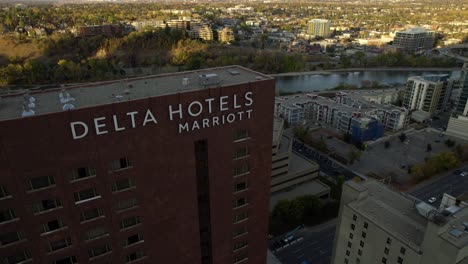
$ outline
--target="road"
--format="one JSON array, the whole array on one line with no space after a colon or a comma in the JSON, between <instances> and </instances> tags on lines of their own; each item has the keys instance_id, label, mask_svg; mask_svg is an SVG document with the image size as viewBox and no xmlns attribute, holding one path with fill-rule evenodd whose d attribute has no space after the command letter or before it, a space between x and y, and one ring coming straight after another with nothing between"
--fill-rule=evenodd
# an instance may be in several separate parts
<instances>
[{"instance_id":1,"label":"road","mask_svg":"<svg viewBox=\"0 0 468 264\"><path fill-rule=\"evenodd\" d=\"M331 264L331 258L336 225L336 219L317 227L307 227L298 231L295 235L296 238L303 238L292 244L276 251L277 247L274 245L278 245L277 242L285 236L279 236L269 241L269 245L270 249L281 262L283 264L301 264L305 260L309 264Z\"/></svg>"},{"instance_id":2,"label":"road","mask_svg":"<svg viewBox=\"0 0 468 264\"><path fill-rule=\"evenodd\" d=\"M442 176L433 179L428 181L429 182L424 182L408 192L409 194L418 198L423 201L427 201L432 197L438 198L436 202L431 205L439 207L442 197L444 193L450 194L452 196L456 197L468 191L468 176L462 177L459 171L468 171L468 167L463 167L465 168L460 169L455 172L451 172Z\"/></svg>"}]
</instances>

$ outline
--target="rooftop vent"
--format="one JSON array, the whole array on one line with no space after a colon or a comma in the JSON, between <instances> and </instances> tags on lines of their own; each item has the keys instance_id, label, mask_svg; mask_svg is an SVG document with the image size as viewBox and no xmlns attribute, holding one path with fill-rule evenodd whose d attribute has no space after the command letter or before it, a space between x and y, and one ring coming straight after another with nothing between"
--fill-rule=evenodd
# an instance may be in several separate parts
<instances>
[{"instance_id":1,"label":"rooftop vent","mask_svg":"<svg viewBox=\"0 0 468 264\"><path fill-rule=\"evenodd\" d=\"M35 104L36 100L33 96L31 96L28 94L24 94L24 103L22 104L29 106L27 107L31 109L35 108Z\"/></svg>"},{"instance_id":2,"label":"rooftop vent","mask_svg":"<svg viewBox=\"0 0 468 264\"><path fill-rule=\"evenodd\" d=\"M228 70L228 72L232 75L238 75L241 73L239 71L233 70Z\"/></svg>"},{"instance_id":3,"label":"rooftop vent","mask_svg":"<svg viewBox=\"0 0 468 264\"><path fill-rule=\"evenodd\" d=\"M204 86L215 85L219 84L220 82L219 77L217 74L211 73L209 74L205 74L199 75L199 83Z\"/></svg>"},{"instance_id":4,"label":"rooftop vent","mask_svg":"<svg viewBox=\"0 0 468 264\"><path fill-rule=\"evenodd\" d=\"M75 108L75 107L74 105L70 103L67 103L63 105L63 110L67 111L65 110L71 110Z\"/></svg>"},{"instance_id":5,"label":"rooftop vent","mask_svg":"<svg viewBox=\"0 0 468 264\"><path fill-rule=\"evenodd\" d=\"M464 232L458 229L454 229L449 232L449 233L453 236L457 238L460 238L464 233Z\"/></svg>"},{"instance_id":6,"label":"rooftop vent","mask_svg":"<svg viewBox=\"0 0 468 264\"><path fill-rule=\"evenodd\" d=\"M185 77L183 78L182 79L182 85L185 86L189 85L189 78Z\"/></svg>"},{"instance_id":7,"label":"rooftop vent","mask_svg":"<svg viewBox=\"0 0 468 264\"><path fill-rule=\"evenodd\" d=\"M23 108L22 117L26 117L35 115L35 111L30 108L29 107L29 106L25 104L24 106L23 104Z\"/></svg>"},{"instance_id":8,"label":"rooftop vent","mask_svg":"<svg viewBox=\"0 0 468 264\"><path fill-rule=\"evenodd\" d=\"M72 101L75 101L75 98L71 97L71 95L64 89L63 88L59 94L59 98L61 103L64 104L68 103Z\"/></svg>"}]
</instances>

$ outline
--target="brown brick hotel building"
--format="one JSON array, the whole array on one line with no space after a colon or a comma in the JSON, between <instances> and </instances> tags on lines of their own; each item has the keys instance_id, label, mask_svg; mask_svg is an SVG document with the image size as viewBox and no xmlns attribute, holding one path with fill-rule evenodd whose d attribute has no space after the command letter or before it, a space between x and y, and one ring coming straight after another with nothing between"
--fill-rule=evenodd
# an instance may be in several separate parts
<instances>
[{"instance_id":1,"label":"brown brick hotel building","mask_svg":"<svg viewBox=\"0 0 468 264\"><path fill-rule=\"evenodd\" d=\"M260 264L266 262L269 187L271 171L272 131L274 92L274 78L237 66L108 82L62 89L3 95L0 101L0 264L33 263L56 264L81 263L178 263L249 263Z\"/></svg>"}]
</instances>

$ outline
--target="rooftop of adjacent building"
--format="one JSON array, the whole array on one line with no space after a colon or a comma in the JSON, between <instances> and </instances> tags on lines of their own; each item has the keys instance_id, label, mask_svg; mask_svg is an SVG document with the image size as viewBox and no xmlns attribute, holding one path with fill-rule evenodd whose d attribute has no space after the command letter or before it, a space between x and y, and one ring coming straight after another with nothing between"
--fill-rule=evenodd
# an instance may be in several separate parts
<instances>
[{"instance_id":1,"label":"rooftop of adjacent building","mask_svg":"<svg viewBox=\"0 0 468 264\"><path fill-rule=\"evenodd\" d=\"M31 109L35 115L39 115L57 112L68 111L70 108L77 109L140 99L159 96L227 86L245 83L249 83L261 80L272 79L272 77L256 72L240 66L229 66L225 67L214 68L160 75L156 75L86 84L69 87L62 89L54 89L26 92L20 92L12 94L8 94L0 96L0 121L4 120L21 118L26 100L30 103L28 96L34 97L34 105Z\"/></svg>"},{"instance_id":2,"label":"rooftop of adjacent building","mask_svg":"<svg viewBox=\"0 0 468 264\"><path fill-rule=\"evenodd\" d=\"M359 192L368 191L368 195L365 199L354 200L347 204L348 207L362 215L367 219L386 231L388 233L398 237L403 241L406 241L408 245L418 248L421 244L424 238L427 221L415 208L416 200L409 197L398 192L393 191L381 183L371 180L367 180L361 183L350 181L344 183Z\"/></svg>"},{"instance_id":3,"label":"rooftop of adjacent building","mask_svg":"<svg viewBox=\"0 0 468 264\"><path fill-rule=\"evenodd\" d=\"M450 207L438 210L430 205L415 198L390 189L382 183L372 180L367 180L360 183L349 181L344 184L360 193L368 191L368 195L361 199L357 199L352 201L347 204L348 207L357 212L390 234L399 237L401 242L405 242L411 247L418 249L422 244L425 234L429 230L426 225L433 224L439 227L434 229L439 238L454 246L459 249L464 248L468 246L468 207L450 206Z\"/></svg>"},{"instance_id":4,"label":"rooftop of adjacent building","mask_svg":"<svg viewBox=\"0 0 468 264\"><path fill-rule=\"evenodd\" d=\"M426 33L431 32L433 31L428 31L427 29L419 27L415 27L413 28L409 28L405 30L397 32L398 33L415 34L422 33Z\"/></svg>"},{"instance_id":5,"label":"rooftop of adjacent building","mask_svg":"<svg viewBox=\"0 0 468 264\"><path fill-rule=\"evenodd\" d=\"M463 248L468 247L468 206L463 208L455 208L455 213L447 217L448 222L447 222L445 231L439 235L440 238L459 249Z\"/></svg>"},{"instance_id":6,"label":"rooftop of adjacent building","mask_svg":"<svg viewBox=\"0 0 468 264\"><path fill-rule=\"evenodd\" d=\"M407 79L410 80L416 80L424 82L429 82L433 83L442 82L448 81L450 77L450 74L427 74L429 75L416 76L412 76Z\"/></svg>"}]
</instances>

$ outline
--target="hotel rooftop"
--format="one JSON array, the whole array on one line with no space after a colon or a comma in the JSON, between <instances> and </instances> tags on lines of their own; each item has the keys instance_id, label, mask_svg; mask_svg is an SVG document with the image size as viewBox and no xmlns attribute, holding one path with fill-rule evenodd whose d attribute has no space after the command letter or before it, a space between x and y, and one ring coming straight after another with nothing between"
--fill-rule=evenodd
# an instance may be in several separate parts
<instances>
[{"instance_id":1,"label":"hotel rooftop","mask_svg":"<svg viewBox=\"0 0 468 264\"><path fill-rule=\"evenodd\" d=\"M238 84L249 83L261 80L273 79L273 77L256 72L240 66L230 66L226 67L214 68L193 71L140 77L109 81L73 86L60 89L52 89L13 93L0 95L0 121L20 118L28 116L46 114L103 105L135 100L146 98L192 91L229 86Z\"/></svg>"}]
</instances>

